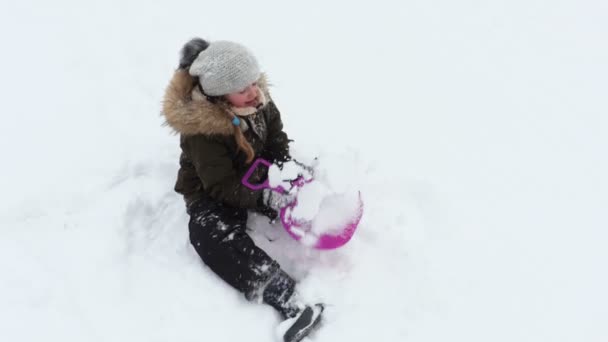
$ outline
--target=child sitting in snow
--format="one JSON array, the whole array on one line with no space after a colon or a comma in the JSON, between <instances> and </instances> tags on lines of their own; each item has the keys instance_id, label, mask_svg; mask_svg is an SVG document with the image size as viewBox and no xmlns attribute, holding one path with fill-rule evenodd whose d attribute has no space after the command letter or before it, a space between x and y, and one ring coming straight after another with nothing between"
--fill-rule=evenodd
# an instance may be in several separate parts
<instances>
[{"instance_id":1,"label":"child sitting in snow","mask_svg":"<svg viewBox=\"0 0 608 342\"><path fill-rule=\"evenodd\" d=\"M293 196L265 190L252 191L241 184L241 179L255 158L261 157L277 164L290 159L288 142L278 110L270 96L265 77L260 71L256 58L243 45L226 41L207 42L195 37L182 48L179 67L169 84L164 98L163 111L167 124L180 134L181 158L175 190L184 196L190 220L189 225L190 241L206 265L224 280L251 300L261 299L276 309L288 323L289 327L283 337L286 342L298 341L305 337L319 321L323 308L322 304L304 305L298 300L293 279L281 269L277 262L256 246L245 230L249 210L257 211L274 219L281 208L293 201ZM250 181L261 182L267 176L264 172L256 172Z\"/></svg>"}]
</instances>

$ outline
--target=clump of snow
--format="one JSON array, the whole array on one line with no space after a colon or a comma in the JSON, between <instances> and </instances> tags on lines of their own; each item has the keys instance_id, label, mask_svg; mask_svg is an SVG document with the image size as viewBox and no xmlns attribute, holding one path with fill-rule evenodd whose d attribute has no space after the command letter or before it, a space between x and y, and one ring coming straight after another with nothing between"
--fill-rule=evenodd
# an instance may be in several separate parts
<instances>
[{"instance_id":1,"label":"clump of snow","mask_svg":"<svg viewBox=\"0 0 608 342\"><path fill-rule=\"evenodd\" d=\"M283 341L283 337L287 331L296 320L298 318L294 317L285 320L278 324L275 330L275 336L278 342L279 341Z\"/></svg>"},{"instance_id":2,"label":"clump of snow","mask_svg":"<svg viewBox=\"0 0 608 342\"><path fill-rule=\"evenodd\" d=\"M274 188L282 187L282 188L287 190L292 187L291 182L295 180L299 177L301 177L306 180L310 180L313 176L311 172L294 161L288 161L283 164L280 168L275 163L270 167L268 173L268 177L270 186Z\"/></svg>"},{"instance_id":3,"label":"clump of snow","mask_svg":"<svg viewBox=\"0 0 608 342\"><path fill-rule=\"evenodd\" d=\"M335 194L325 197L321 204L320 209L314 219L311 229L312 232L318 235L326 234L335 235L342 233L347 226L357 217L361 207L360 197L359 193L344 193L342 194Z\"/></svg>"},{"instance_id":4,"label":"clump of snow","mask_svg":"<svg viewBox=\"0 0 608 342\"><path fill-rule=\"evenodd\" d=\"M309 221L315 218L320 210L325 197L330 194L329 188L321 182L317 181L309 182L299 189L297 197L298 202L291 213L291 217L298 221Z\"/></svg>"}]
</instances>

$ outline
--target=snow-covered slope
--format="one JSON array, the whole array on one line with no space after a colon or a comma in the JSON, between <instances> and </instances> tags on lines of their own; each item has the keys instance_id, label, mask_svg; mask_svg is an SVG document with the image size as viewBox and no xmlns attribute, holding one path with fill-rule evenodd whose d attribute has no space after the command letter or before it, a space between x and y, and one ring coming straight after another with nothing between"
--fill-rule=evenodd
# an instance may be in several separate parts
<instances>
[{"instance_id":1,"label":"snow-covered slope","mask_svg":"<svg viewBox=\"0 0 608 342\"><path fill-rule=\"evenodd\" d=\"M112 0L92 3L27 1L2 4L0 12L0 35L4 48L0 58L0 91L2 98L0 205L0 339L8 341L272 341L278 318L270 308L248 302L206 269L188 243L186 216L181 198L171 190L177 169L178 139L161 125L160 100L182 44L193 36L241 41L253 49L274 85L273 96L282 112L287 132L295 139L294 153L302 159L318 156L333 185L358 185L367 208L358 232L345 248L329 252L307 250L258 217L251 217L254 239L299 279L304 297L329 303L325 323L310 341L604 341L608 339L607 211L608 205L608 46L607 5L600 1L429 1L323 2L245 1L205 3L200 1L149 2Z\"/></svg>"}]
</instances>

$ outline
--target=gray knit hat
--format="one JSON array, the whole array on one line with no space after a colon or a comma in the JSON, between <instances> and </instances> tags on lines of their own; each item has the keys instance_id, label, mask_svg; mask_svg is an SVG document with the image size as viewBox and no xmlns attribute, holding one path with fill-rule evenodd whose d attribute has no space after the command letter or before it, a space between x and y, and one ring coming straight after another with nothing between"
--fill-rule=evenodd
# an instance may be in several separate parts
<instances>
[{"instance_id":1,"label":"gray knit hat","mask_svg":"<svg viewBox=\"0 0 608 342\"><path fill-rule=\"evenodd\" d=\"M200 52L198 56L189 68L190 75L198 77L205 94L211 96L219 96L241 91L251 84L255 82L260 78L261 74L257 60L251 52L245 47L237 43L226 41L216 41L210 43L208 48Z\"/></svg>"}]
</instances>

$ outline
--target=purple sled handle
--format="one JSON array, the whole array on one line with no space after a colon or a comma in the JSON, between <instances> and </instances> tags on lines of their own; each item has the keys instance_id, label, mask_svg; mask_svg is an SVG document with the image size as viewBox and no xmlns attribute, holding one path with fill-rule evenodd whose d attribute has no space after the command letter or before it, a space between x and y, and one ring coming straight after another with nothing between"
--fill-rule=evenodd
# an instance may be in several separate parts
<instances>
[{"instance_id":1,"label":"purple sled handle","mask_svg":"<svg viewBox=\"0 0 608 342\"><path fill-rule=\"evenodd\" d=\"M248 188L252 190L260 190L268 188L271 188L268 179L264 182L260 184L250 184L249 179L254 172L257 168L259 164L263 164L269 168L273 165L270 162L262 158L256 159L242 179L242 184Z\"/></svg>"}]
</instances>

